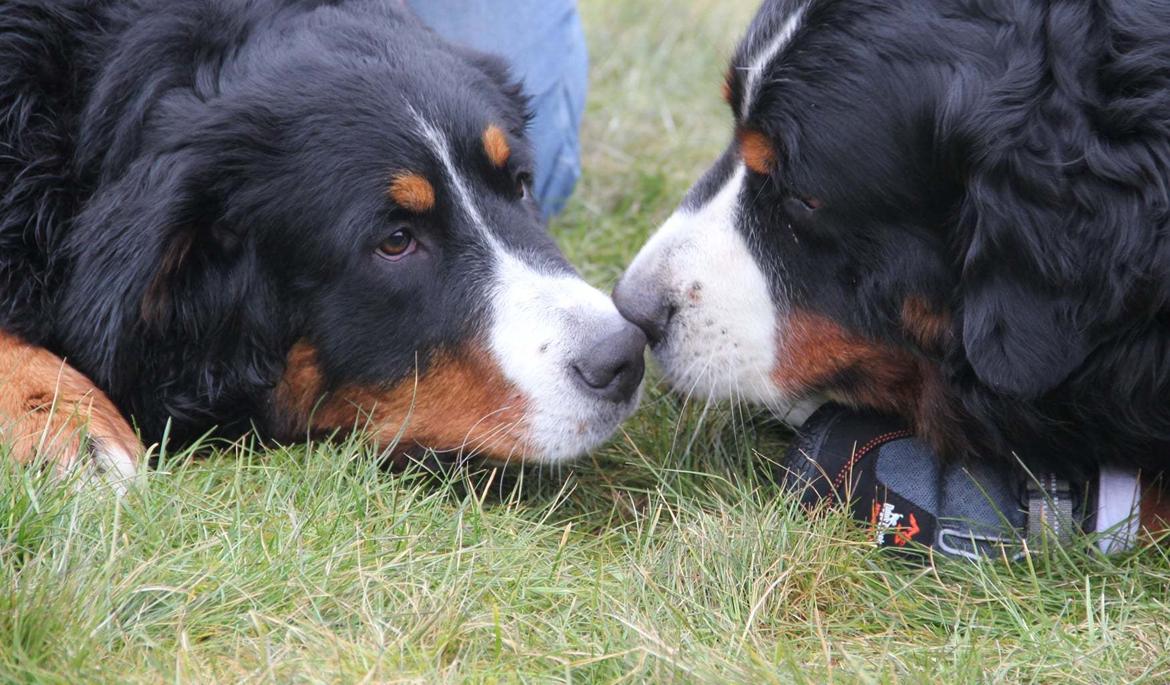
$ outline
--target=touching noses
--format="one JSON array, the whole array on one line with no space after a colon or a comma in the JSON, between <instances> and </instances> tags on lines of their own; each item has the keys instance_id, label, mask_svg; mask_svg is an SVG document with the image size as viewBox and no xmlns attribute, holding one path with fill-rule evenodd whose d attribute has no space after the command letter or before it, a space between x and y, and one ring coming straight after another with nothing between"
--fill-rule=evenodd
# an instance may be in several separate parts
<instances>
[{"instance_id":1,"label":"touching noses","mask_svg":"<svg viewBox=\"0 0 1170 685\"><path fill-rule=\"evenodd\" d=\"M613 300L619 312L624 318L638 327L651 345L656 345L663 340L668 325L674 312L674 308L658 289L640 281L628 272L618 284L613 293Z\"/></svg>"},{"instance_id":2,"label":"touching noses","mask_svg":"<svg viewBox=\"0 0 1170 685\"><path fill-rule=\"evenodd\" d=\"M571 363L574 378L585 391L604 400L616 403L629 402L637 392L644 374L644 363L643 352L646 345L646 337L638 327L625 320L615 317L616 323L593 334L591 340L583 341L581 356Z\"/></svg>"}]
</instances>

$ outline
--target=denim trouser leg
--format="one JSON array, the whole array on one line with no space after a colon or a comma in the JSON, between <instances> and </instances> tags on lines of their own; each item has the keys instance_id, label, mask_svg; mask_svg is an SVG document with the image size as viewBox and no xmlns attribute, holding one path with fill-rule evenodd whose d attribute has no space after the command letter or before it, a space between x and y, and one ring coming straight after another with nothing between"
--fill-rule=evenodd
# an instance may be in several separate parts
<instances>
[{"instance_id":1,"label":"denim trouser leg","mask_svg":"<svg viewBox=\"0 0 1170 685\"><path fill-rule=\"evenodd\" d=\"M420 18L448 40L502 56L512 65L513 73L523 81L525 91L531 98L534 117L529 130L536 154L535 193L547 217L560 211L571 194L580 173L579 130L586 97L588 60L584 36L575 0L408 0Z\"/></svg>"}]
</instances>

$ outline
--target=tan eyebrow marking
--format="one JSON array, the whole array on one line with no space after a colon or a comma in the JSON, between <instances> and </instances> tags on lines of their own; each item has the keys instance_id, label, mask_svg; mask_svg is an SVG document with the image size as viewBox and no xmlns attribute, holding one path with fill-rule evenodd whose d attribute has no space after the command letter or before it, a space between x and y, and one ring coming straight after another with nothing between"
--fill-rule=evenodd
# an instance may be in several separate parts
<instances>
[{"instance_id":1,"label":"tan eyebrow marking","mask_svg":"<svg viewBox=\"0 0 1170 685\"><path fill-rule=\"evenodd\" d=\"M388 192L393 201L408 211L415 213L424 213L430 211L435 206L435 190L431 183L422 175L414 172L399 172L393 176Z\"/></svg>"},{"instance_id":2,"label":"tan eyebrow marking","mask_svg":"<svg viewBox=\"0 0 1170 685\"><path fill-rule=\"evenodd\" d=\"M485 152L488 158L493 165L498 168L504 167L510 158L511 150L506 137L502 129L493 124L488 126L485 130L482 136L482 141Z\"/></svg>"},{"instance_id":3,"label":"tan eyebrow marking","mask_svg":"<svg viewBox=\"0 0 1170 685\"><path fill-rule=\"evenodd\" d=\"M723 100L730 105L732 102L732 87L733 73L731 68L729 67L724 77L721 87L721 91Z\"/></svg>"},{"instance_id":4,"label":"tan eyebrow marking","mask_svg":"<svg viewBox=\"0 0 1170 685\"><path fill-rule=\"evenodd\" d=\"M768 175L774 170L777 160L777 156L774 148L768 137L761 132L749 129L741 129L737 136L741 155L747 168L757 174Z\"/></svg>"}]
</instances>

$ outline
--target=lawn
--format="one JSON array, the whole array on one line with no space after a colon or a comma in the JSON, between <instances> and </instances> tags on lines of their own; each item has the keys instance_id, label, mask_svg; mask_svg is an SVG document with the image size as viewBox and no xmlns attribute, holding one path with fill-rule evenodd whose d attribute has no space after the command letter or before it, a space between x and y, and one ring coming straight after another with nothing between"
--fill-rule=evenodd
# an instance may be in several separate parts
<instances>
[{"instance_id":1,"label":"lawn","mask_svg":"<svg viewBox=\"0 0 1170 685\"><path fill-rule=\"evenodd\" d=\"M1154 548L1107 560L1083 548L1037 553L1029 562L908 566L866 546L864 532L835 511L810 519L769 483L767 464L783 450L784 430L743 408L686 406L652 386L642 409L609 446L576 467L433 478L383 473L371 448L359 441L264 451L249 444L223 445L209 458L167 453L146 487L123 500L71 495L0 459L0 682L645 682L1166 682L1170 677L1170 557ZM719 97L720 73L755 0L583 0L593 58L593 86L585 131L586 173L574 202L552 230L588 279L606 288L728 137L728 118Z\"/></svg>"}]
</instances>

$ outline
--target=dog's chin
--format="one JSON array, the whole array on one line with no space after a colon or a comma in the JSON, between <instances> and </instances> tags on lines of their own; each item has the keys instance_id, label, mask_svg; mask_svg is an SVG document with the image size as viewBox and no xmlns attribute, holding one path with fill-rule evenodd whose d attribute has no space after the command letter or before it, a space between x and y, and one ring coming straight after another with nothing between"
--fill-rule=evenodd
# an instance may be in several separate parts
<instances>
[{"instance_id":1,"label":"dog's chin","mask_svg":"<svg viewBox=\"0 0 1170 685\"><path fill-rule=\"evenodd\" d=\"M743 358L729 355L705 355L692 349L679 351L676 345L661 344L651 349L654 359L670 389L688 402L704 404L728 402L756 406L762 408L784 423L795 428L800 427L811 414L828 401L823 394L811 389L798 395L787 394L772 381L767 371L743 364Z\"/></svg>"},{"instance_id":2,"label":"dog's chin","mask_svg":"<svg viewBox=\"0 0 1170 685\"><path fill-rule=\"evenodd\" d=\"M451 461L480 460L496 465L558 465L571 463L584 457L610 441L622 423L634 413L639 405L642 391L641 386L628 401L620 403L597 401L574 392L563 398L563 402L534 409L526 415L518 437L494 441L489 439L476 446L466 444L446 449L434 449L433 452Z\"/></svg>"},{"instance_id":3,"label":"dog's chin","mask_svg":"<svg viewBox=\"0 0 1170 685\"><path fill-rule=\"evenodd\" d=\"M565 464L581 458L605 444L617 431L619 426L635 412L639 404L642 391L640 387L628 401L620 403L602 402L582 397L577 397L553 407L544 408L531 417L531 428L528 441L519 460L529 464ZM485 455L493 461L516 461L518 457L514 455Z\"/></svg>"}]
</instances>

